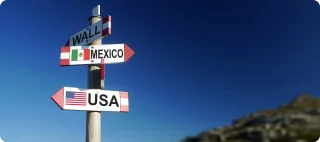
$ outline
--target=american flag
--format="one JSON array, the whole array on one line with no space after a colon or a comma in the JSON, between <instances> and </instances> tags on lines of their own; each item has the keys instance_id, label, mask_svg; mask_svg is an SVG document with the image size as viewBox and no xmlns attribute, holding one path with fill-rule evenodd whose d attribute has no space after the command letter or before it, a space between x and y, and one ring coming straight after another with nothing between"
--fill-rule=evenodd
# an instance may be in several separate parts
<instances>
[{"instance_id":1,"label":"american flag","mask_svg":"<svg viewBox=\"0 0 320 142\"><path fill-rule=\"evenodd\" d=\"M78 92L66 91L66 105L84 106L86 106L87 99L87 95L86 92Z\"/></svg>"}]
</instances>

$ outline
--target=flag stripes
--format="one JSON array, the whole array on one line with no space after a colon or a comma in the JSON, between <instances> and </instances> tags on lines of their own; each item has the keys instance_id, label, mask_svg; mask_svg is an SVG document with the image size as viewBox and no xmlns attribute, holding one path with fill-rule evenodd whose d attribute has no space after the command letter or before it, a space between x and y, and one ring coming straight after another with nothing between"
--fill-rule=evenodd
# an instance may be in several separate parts
<instances>
[{"instance_id":1,"label":"flag stripes","mask_svg":"<svg viewBox=\"0 0 320 142\"><path fill-rule=\"evenodd\" d=\"M60 66L68 66L70 63L70 47L63 47L61 48L60 59Z\"/></svg>"},{"instance_id":2,"label":"flag stripes","mask_svg":"<svg viewBox=\"0 0 320 142\"><path fill-rule=\"evenodd\" d=\"M120 112L129 112L129 103L128 96L128 92L120 92Z\"/></svg>"},{"instance_id":3,"label":"flag stripes","mask_svg":"<svg viewBox=\"0 0 320 142\"><path fill-rule=\"evenodd\" d=\"M110 34L111 34L111 16L110 15L105 17L104 17L102 21L103 24L102 29L103 29L102 32L102 36L104 37Z\"/></svg>"},{"instance_id":4,"label":"flag stripes","mask_svg":"<svg viewBox=\"0 0 320 142\"><path fill-rule=\"evenodd\" d=\"M71 53L71 61L77 61L86 60L90 60L90 49L73 49Z\"/></svg>"},{"instance_id":5,"label":"flag stripes","mask_svg":"<svg viewBox=\"0 0 320 142\"><path fill-rule=\"evenodd\" d=\"M66 91L66 100L65 104L68 105L82 106L86 106L87 100L87 93L85 92L80 92Z\"/></svg>"}]
</instances>

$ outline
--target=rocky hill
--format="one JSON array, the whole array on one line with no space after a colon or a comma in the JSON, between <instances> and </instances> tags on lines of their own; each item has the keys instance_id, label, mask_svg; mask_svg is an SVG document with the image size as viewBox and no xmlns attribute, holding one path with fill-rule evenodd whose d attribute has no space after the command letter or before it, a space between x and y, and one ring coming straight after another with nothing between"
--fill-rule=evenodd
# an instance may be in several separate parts
<instances>
[{"instance_id":1,"label":"rocky hill","mask_svg":"<svg viewBox=\"0 0 320 142\"><path fill-rule=\"evenodd\" d=\"M235 120L233 122L231 125L212 129L199 134L199 135L192 137L185 138L182 142L316 142L320 135L320 99L316 98L311 95L307 94L302 94L297 97L289 103L274 110L265 110L256 112Z\"/></svg>"}]
</instances>

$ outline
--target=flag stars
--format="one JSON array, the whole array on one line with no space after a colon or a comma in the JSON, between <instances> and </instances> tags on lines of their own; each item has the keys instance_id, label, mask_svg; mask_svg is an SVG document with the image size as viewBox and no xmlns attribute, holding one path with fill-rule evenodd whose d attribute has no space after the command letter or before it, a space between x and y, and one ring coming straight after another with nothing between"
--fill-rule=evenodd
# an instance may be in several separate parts
<instances>
[{"instance_id":1,"label":"flag stars","mask_svg":"<svg viewBox=\"0 0 320 142\"><path fill-rule=\"evenodd\" d=\"M73 92L67 91L66 94L66 98L74 98L74 93Z\"/></svg>"}]
</instances>

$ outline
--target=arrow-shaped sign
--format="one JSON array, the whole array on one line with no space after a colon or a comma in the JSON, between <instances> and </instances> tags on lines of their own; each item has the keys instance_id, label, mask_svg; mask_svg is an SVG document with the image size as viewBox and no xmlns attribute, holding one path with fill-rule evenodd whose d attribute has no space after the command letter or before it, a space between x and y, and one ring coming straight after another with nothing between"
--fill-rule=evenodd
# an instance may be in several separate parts
<instances>
[{"instance_id":1,"label":"arrow-shaped sign","mask_svg":"<svg viewBox=\"0 0 320 142\"><path fill-rule=\"evenodd\" d=\"M78 46L62 47L61 49L60 62L60 66L81 65L97 64L101 64L101 59L104 59L104 64L108 64L121 63L126 62L133 56L134 52L130 47L125 44L106 44L104 45L100 45L82 46Z\"/></svg>"},{"instance_id":2,"label":"arrow-shaped sign","mask_svg":"<svg viewBox=\"0 0 320 142\"><path fill-rule=\"evenodd\" d=\"M93 111L103 111L124 112L129 112L128 92L114 91L107 90L91 89L85 90L87 89L82 89L71 87L63 87L56 93L51 97L52 99L61 109L66 110L72 110Z\"/></svg>"},{"instance_id":3,"label":"arrow-shaped sign","mask_svg":"<svg viewBox=\"0 0 320 142\"><path fill-rule=\"evenodd\" d=\"M88 44L94 41L95 40L102 38L110 34L111 34L111 16L106 16L101 20L87 27L75 34L70 37L66 43L65 47L66 46L83 46Z\"/></svg>"}]
</instances>

